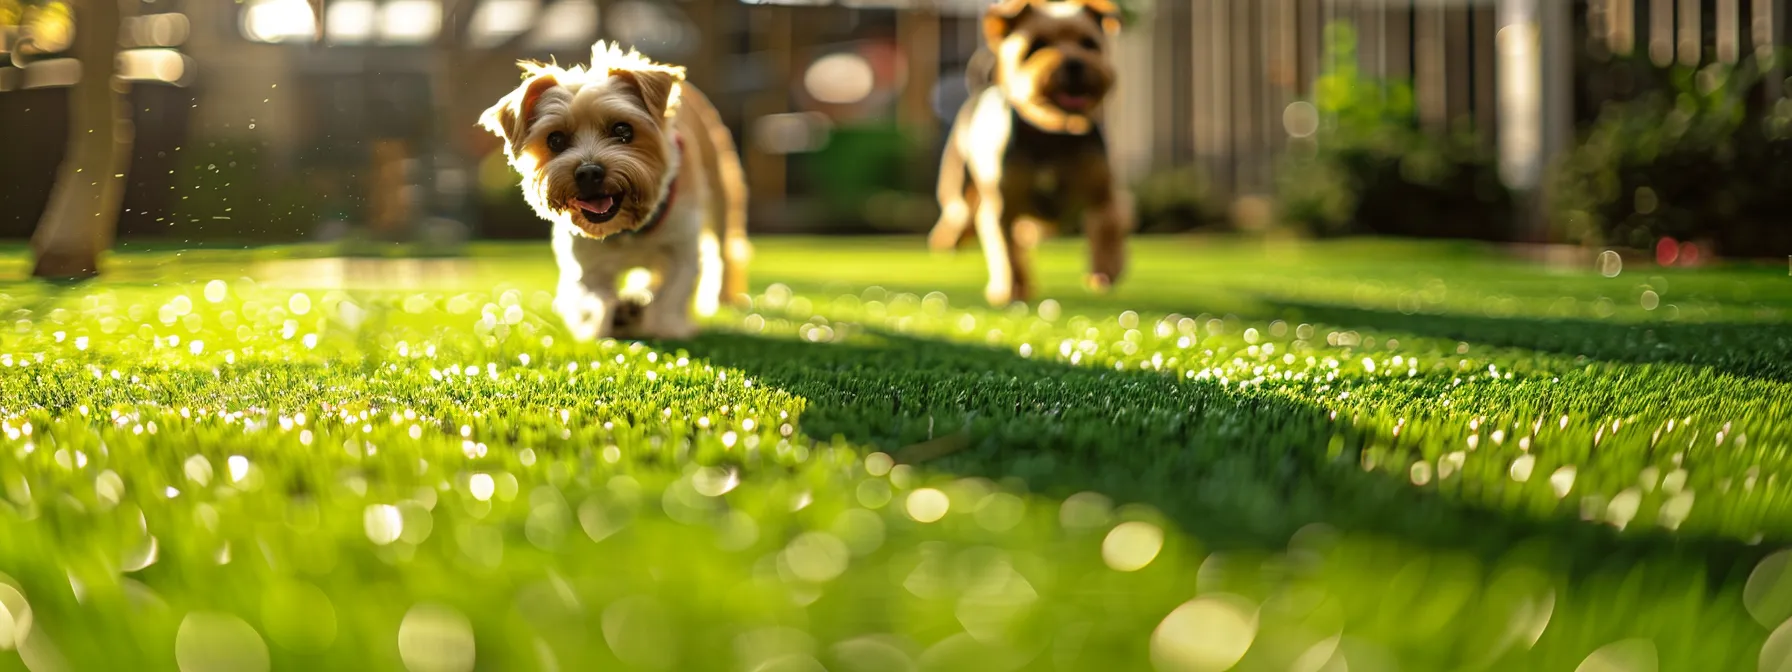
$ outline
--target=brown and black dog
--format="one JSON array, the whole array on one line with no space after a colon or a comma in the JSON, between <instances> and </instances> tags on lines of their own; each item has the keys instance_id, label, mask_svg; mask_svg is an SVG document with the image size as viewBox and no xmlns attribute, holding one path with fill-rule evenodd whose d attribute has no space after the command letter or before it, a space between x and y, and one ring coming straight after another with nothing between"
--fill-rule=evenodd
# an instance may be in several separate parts
<instances>
[{"instance_id":1,"label":"brown and black dog","mask_svg":"<svg viewBox=\"0 0 1792 672\"><path fill-rule=\"evenodd\" d=\"M1080 214L1091 252L1090 287L1103 291L1119 278L1125 266L1125 237L1131 227L1130 204L1112 173L1100 119L1117 75L1109 53L1120 26L1119 10L1111 0L1001 0L989 8L982 22L989 52L994 55L990 87L975 92L959 112L942 161L938 192L942 213L928 240L934 250L953 250L973 232L981 241L989 271L986 298L993 305L1032 300L1035 291L1030 252L1043 230Z\"/></svg>"}]
</instances>

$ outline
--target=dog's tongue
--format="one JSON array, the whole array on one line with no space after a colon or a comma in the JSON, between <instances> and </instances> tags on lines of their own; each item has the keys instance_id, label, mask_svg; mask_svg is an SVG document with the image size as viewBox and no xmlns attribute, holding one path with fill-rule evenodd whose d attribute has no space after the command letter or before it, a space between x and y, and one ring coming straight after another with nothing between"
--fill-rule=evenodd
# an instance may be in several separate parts
<instances>
[{"instance_id":1,"label":"dog's tongue","mask_svg":"<svg viewBox=\"0 0 1792 672\"><path fill-rule=\"evenodd\" d=\"M614 203L614 197L609 196L605 196L595 200L575 199L575 204L582 209L593 214L601 214L609 211L612 207Z\"/></svg>"},{"instance_id":2,"label":"dog's tongue","mask_svg":"<svg viewBox=\"0 0 1792 672\"><path fill-rule=\"evenodd\" d=\"M1060 94L1054 97L1054 102L1062 109L1069 112L1079 112L1087 109L1090 105L1091 101L1090 97L1077 95L1064 94Z\"/></svg>"}]
</instances>

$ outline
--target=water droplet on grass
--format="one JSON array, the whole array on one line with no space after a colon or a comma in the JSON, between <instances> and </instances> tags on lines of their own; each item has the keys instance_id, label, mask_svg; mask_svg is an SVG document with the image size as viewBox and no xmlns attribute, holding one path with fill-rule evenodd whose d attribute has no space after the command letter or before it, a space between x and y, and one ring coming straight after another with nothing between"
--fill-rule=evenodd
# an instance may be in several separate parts
<instances>
[{"instance_id":1,"label":"water droplet on grass","mask_svg":"<svg viewBox=\"0 0 1792 672\"><path fill-rule=\"evenodd\" d=\"M1597 265L1599 271L1604 277L1611 278L1617 277L1622 271L1622 258L1616 251L1606 250L1599 255Z\"/></svg>"},{"instance_id":2,"label":"water droplet on grass","mask_svg":"<svg viewBox=\"0 0 1792 672\"><path fill-rule=\"evenodd\" d=\"M1659 668L1659 659L1656 646L1650 640L1638 638L1623 640L1606 645L1593 652L1576 668L1576 672L1656 672Z\"/></svg>"},{"instance_id":3,"label":"water droplet on grass","mask_svg":"<svg viewBox=\"0 0 1792 672\"><path fill-rule=\"evenodd\" d=\"M205 285L204 290L204 296L208 302L215 303L219 303L227 298L228 292L228 286L223 280L212 280Z\"/></svg>"},{"instance_id":4,"label":"water droplet on grass","mask_svg":"<svg viewBox=\"0 0 1792 672\"><path fill-rule=\"evenodd\" d=\"M186 460L183 469L186 477L202 487L207 485L213 476L213 468L209 461L202 455L193 455Z\"/></svg>"},{"instance_id":5,"label":"water droplet on grass","mask_svg":"<svg viewBox=\"0 0 1792 672\"><path fill-rule=\"evenodd\" d=\"M270 639L283 648L305 652L327 650L337 637L338 624L337 615L328 595L314 585L296 581L282 581L271 586L263 597L262 608L262 623Z\"/></svg>"},{"instance_id":6,"label":"water droplet on grass","mask_svg":"<svg viewBox=\"0 0 1792 672\"><path fill-rule=\"evenodd\" d=\"M418 604L407 612L399 628L397 639L401 660L409 672L469 672L474 669L476 654L474 633L471 622L459 612L445 605L427 602Z\"/></svg>"},{"instance_id":7,"label":"water droplet on grass","mask_svg":"<svg viewBox=\"0 0 1792 672\"><path fill-rule=\"evenodd\" d=\"M16 587L9 582L0 581L0 651L13 650L23 640L28 637L33 625L33 612L24 594Z\"/></svg>"},{"instance_id":8,"label":"water droplet on grass","mask_svg":"<svg viewBox=\"0 0 1792 672\"><path fill-rule=\"evenodd\" d=\"M789 569L790 573L800 580L812 583L822 583L833 580L846 571L850 557L850 550L844 542L830 534L819 532L807 532L796 537L780 555L781 564Z\"/></svg>"},{"instance_id":9,"label":"water droplet on grass","mask_svg":"<svg viewBox=\"0 0 1792 672\"><path fill-rule=\"evenodd\" d=\"M601 626L604 640L616 656L626 665L650 669L669 669L676 663L678 644L672 616L664 608L651 598L643 596L630 596L614 602L603 611ZM466 669L472 668L470 659Z\"/></svg>"},{"instance_id":10,"label":"water droplet on grass","mask_svg":"<svg viewBox=\"0 0 1792 672\"><path fill-rule=\"evenodd\" d=\"M183 619L176 634L175 656L180 672L252 672L270 669L270 658L267 646L253 627L237 616L212 612L192 612Z\"/></svg>"},{"instance_id":11,"label":"water droplet on grass","mask_svg":"<svg viewBox=\"0 0 1792 672\"><path fill-rule=\"evenodd\" d=\"M1257 610L1255 605L1245 598L1227 594L1216 594L1198 598L1179 606L1161 621L1150 637L1150 654L1156 668L1160 670L1184 670L1194 672L1229 670L1240 661L1251 646L1257 633Z\"/></svg>"},{"instance_id":12,"label":"water droplet on grass","mask_svg":"<svg viewBox=\"0 0 1792 672\"><path fill-rule=\"evenodd\" d=\"M1104 539L1102 546L1102 558L1109 568L1121 572L1137 571L1149 565L1162 549L1164 538L1163 530L1155 525L1139 521L1129 521L1116 526Z\"/></svg>"},{"instance_id":13,"label":"water droplet on grass","mask_svg":"<svg viewBox=\"0 0 1792 672\"><path fill-rule=\"evenodd\" d=\"M489 501L496 489L496 482L490 474L484 473L475 473L468 479L468 491L477 501Z\"/></svg>"},{"instance_id":14,"label":"water droplet on grass","mask_svg":"<svg viewBox=\"0 0 1792 672\"><path fill-rule=\"evenodd\" d=\"M1568 465L1560 468L1552 474L1549 480L1552 490L1557 498L1565 497L1573 488L1577 473L1576 466Z\"/></svg>"},{"instance_id":15,"label":"water droplet on grass","mask_svg":"<svg viewBox=\"0 0 1792 672\"><path fill-rule=\"evenodd\" d=\"M1083 492L1069 496L1060 506L1060 525L1071 531L1088 530L1105 526L1110 518L1112 510L1112 502L1106 496L1092 492Z\"/></svg>"},{"instance_id":16,"label":"water droplet on grass","mask_svg":"<svg viewBox=\"0 0 1792 672\"><path fill-rule=\"evenodd\" d=\"M1515 481L1521 483L1527 482L1533 472L1535 465L1535 458L1533 455L1525 454L1514 460L1509 471L1510 477Z\"/></svg>"},{"instance_id":17,"label":"water droplet on grass","mask_svg":"<svg viewBox=\"0 0 1792 672\"><path fill-rule=\"evenodd\" d=\"M378 545L386 545L398 540L404 529L404 520L399 510L392 505L370 505L365 510L363 519L365 532L370 541Z\"/></svg>"},{"instance_id":18,"label":"water droplet on grass","mask_svg":"<svg viewBox=\"0 0 1792 672\"><path fill-rule=\"evenodd\" d=\"M905 511L914 520L924 523L931 523L942 519L947 513L950 507L950 500L946 494L939 490L931 488L923 488L910 493L905 502Z\"/></svg>"}]
</instances>

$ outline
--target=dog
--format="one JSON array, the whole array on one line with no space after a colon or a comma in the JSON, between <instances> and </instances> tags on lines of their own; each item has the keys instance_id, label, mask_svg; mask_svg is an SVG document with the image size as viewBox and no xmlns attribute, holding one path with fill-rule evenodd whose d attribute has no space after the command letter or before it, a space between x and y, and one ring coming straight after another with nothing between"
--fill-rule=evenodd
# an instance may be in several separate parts
<instances>
[{"instance_id":1,"label":"dog","mask_svg":"<svg viewBox=\"0 0 1792 672\"><path fill-rule=\"evenodd\" d=\"M975 89L956 117L942 161L937 193L942 214L929 236L929 246L936 251L954 250L972 234L980 239L988 269L985 297L993 306L1033 299L1036 290L1029 251L1046 229L1079 214L1090 246L1091 268L1087 278L1090 288L1103 292L1119 279L1126 263L1125 238L1132 226L1130 200L1114 179L1101 123L1102 111L1117 79L1110 55L1111 42L1120 30L1120 12L1111 0L999 0L983 16L988 86ZM973 62L972 82L983 75Z\"/></svg>"},{"instance_id":2,"label":"dog","mask_svg":"<svg viewBox=\"0 0 1792 672\"><path fill-rule=\"evenodd\" d=\"M478 124L501 138L509 164L521 175L521 193L537 215L553 224L552 245L560 272L554 307L578 341L618 336L686 340L699 331L692 314L712 316L722 304L737 302L747 290L746 191L739 153L712 103L685 80L684 68L654 62L631 49L600 41L593 46L590 65L566 67L529 61L519 62L524 82L483 113ZM638 307L618 298L618 277L637 267L651 271L650 296Z\"/></svg>"}]
</instances>

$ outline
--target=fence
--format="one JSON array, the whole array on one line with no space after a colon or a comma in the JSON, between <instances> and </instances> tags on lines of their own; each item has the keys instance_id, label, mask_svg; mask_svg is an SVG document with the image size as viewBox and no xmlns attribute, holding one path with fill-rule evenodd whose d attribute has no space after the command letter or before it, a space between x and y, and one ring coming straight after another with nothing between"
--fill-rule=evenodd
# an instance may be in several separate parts
<instances>
[{"instance_id":1,"label":"fence","mask_svg":"<svg viewBox=\"0 0 1792 672\"><path fill-rule=\"evenodd\" d=\"M1540 133L1534 148L1541 157L1571 141L1575 123L1589 118L1613 93L1600 65L1614 60L1645 59L1659 68L1736 61L1754 52L1765 54L1783 44L1789 23L1784 0L1158 0L1143 34L1129 37L1149 44L1133 46L1128 70L1149 94L1130 96L1120 112L1133 137L1120 141L1127 153L1122 161L1134 170L1193 164L1203 167L1221 190L1235 194L1267 191L1273 178L1274 159L1303 128L1288 129L1289 105L1311 96L1315 81L1328 67L1327 25L1346 21L1355 28L1357 64L1364 75L1412 83L1417 124L1433 131L1468 130L1493 147L1516 140L1501 134ZM1540 29L1540 71L1535 79L1513 78L1512 49L1502 50L1500 27L1532 18ZM1769 76L1769 96L1778 96L1781 77ZM1520 121L1534 121L1535 129L1518 128Z\"/></svg>"}]
</instances>

